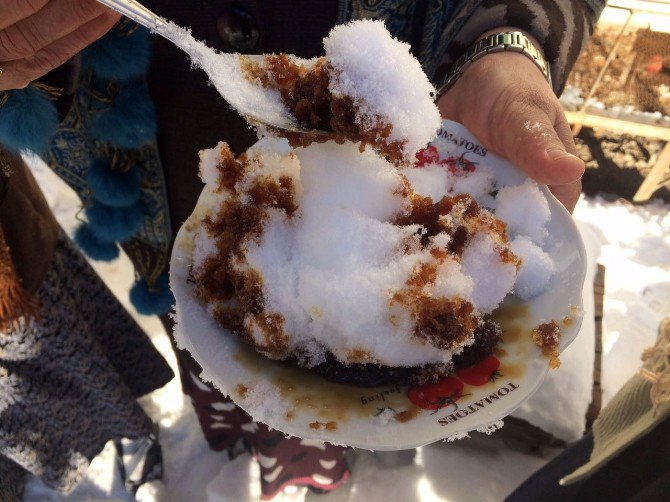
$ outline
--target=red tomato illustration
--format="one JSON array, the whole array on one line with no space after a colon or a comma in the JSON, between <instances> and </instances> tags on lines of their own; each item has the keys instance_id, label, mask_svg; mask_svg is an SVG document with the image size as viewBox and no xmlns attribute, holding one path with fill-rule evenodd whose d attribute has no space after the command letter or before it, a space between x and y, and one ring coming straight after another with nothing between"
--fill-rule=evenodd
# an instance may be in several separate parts
<instances>
[{"instance_id":1,"label":"red tomato illustration","mask_svg":"<svg viewBox=\"0 0 670 502\"><path fill-rule=\"evenodd\" d=\"M500 372L498 370L500 366L500 361L494 356L490 356L485 359L473 365L457 371L457 376L464 382L469 385L476 386L481 386L496 380L500 376Z\"/></svg>"},{"instance_id":2,"label":"red tomato illustration","mask_svg":"<svg viewBox=\"0 0 670 502\"><path fill-rule=\"evenodd\" d=\"M466 172L474 172L476 169L476 163L469 160L464 157L465 154L463 154L459 157L448 157L439 162L440 164L445 165L450 172L457 175Z\"/></svg>"},{"instance_id":3,"label":"red tomato illustration","mask_svg":"<svg viewBox=\"0 0 670 502\"><path fill-rule=\"evenodd\" d=\"M430 145L423 149L419 150L416 154L416 167L422 167L428 164L438 163L439 159L439 152L435 146Z\"/></svg>"},{"instance_id":4,"label":"red tomato illustration","mask_svg":"<svg viewBox=\"0 0 670 502\"><path fill-rule=\"evenodd\" d=\"M448 376L439 380L432 384L410 388L408 392L408 397L413 404L423 409L434 410L438 410L447 406L455 404L463 395L464 383L453 376Z\"/></svg>"}]
</instances>

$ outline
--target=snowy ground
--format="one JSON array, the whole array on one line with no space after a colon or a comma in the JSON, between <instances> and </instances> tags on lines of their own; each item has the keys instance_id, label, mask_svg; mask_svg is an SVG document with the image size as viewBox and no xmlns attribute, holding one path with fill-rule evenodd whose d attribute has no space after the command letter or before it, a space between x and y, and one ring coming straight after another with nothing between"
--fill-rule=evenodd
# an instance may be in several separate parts
<instances>
[{"instance_id":1,"label":"snowy ground","mask_svg":"<svg viewBox=\"0 0 670 502\"><path fill-rule=\"evenodd\" d=\"M590 227L589 239L600 252L599 260L606 268L603 387L606 402L638 367L641 351L654 342L657 324L670 309L670 206L654 203L635 207L627 203L581 199L575 214L584 227ZM388 467L389 459L364 451L354 451L353 476L346 485L334 493L316 496L301 489L292 489L275 500L282 501L317 500L323 502L409 500L432 501L463 500L500 501L526 478L545 463L557 451L548 451L542 456L533 456L510 450L494 437L476 437L455 443L439 443L419 449L413 461L397 467ZM191 404L183 398L177 378L167 385L143 399L142 404L150 415L160 424L166 474L165 483L142 488L137 498L143 501L257 501L260 494L259 473L254 461L245 455L231 462L222 455L209 450L201 434ZM28 485L24 496L27 501L56 501L133 500L125 491L115 469L113 448L109 445L92 463L84 482L68 498L52 492L34 478ZM42 164L34 162L34 171L61 224L71 232L75 224L79 202L76 196ZM134 313L127 300L127 292L132 281L132 269L128 259L124 256L112 263L92 264L129 310ZM173 367L177 371L167 336L157 318L134 315Z\"/></svg>"}]
</instances>

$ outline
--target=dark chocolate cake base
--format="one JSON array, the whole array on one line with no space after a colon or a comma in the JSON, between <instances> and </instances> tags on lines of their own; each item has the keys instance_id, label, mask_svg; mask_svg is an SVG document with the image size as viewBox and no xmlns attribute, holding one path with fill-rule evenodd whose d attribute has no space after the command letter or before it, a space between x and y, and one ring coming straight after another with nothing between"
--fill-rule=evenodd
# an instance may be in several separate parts
<instances>
[{"instance_id":1,"label":"dark chocolate cake base","mask_svg":"<svg viewBox=\"0 0 670 502\"><path fill-rule=\"evenodd\" d=\"M459 354L453 357L451 366L441 365L432 365L409 367L393 367L380 365L372 363L359 363L345 364L337 360L333 355L329 353L325 362L311 368L329 381L365 387L372 387L388 385L419 385L431 383L456 370L470 366L493 354L494 350L501 339L501 331L498 325L491 320L487 320L475 329L475 342L466 348Z\"/></svg>"}]
</instances>

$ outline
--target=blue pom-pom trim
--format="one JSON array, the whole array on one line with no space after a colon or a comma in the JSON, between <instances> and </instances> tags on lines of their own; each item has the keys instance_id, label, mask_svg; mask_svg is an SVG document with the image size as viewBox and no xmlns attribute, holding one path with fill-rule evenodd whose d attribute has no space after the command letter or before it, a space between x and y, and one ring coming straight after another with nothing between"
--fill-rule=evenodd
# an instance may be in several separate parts
<instances>
[{"instance_id":1,"label":"blue pom-pom trim","mask_svg":"<svg viewBox=\"0 0 670 502\"><path fill-rule=\"evenodd\" d=\"M74 241L85 254L92 259L98 261L111 261L115 259L119 256L119 249L115 243L105 242L100 241L86 224L82 224L75 230L74 237Z\"/></svg>"},{"instance_id":2,"label":"blue pom-pom trim","mask_svg":"<svg viewBox=\"0 0 670 502\"><path fill-rule=\"evenodd\" d=\"M146 28L139 27L131 32L124 30L115 29L85 49L82 55L82 66L93 71L100 78L109 80L124 81L140 77L147 71L150 59L151 50L150 33Z\"/></svg>"},{"instance_id":3,"label":"blue pom-pom trim","mask_svg":"<svg viewBox=\"0 0 670 502\"><path fill-rule=\"evenodd\" d=\"M119 147L129 149L137 149L142 145L153 140L156 133L156 116L155 109L146 86L140 83L119 86L118 94L114 97L111 107L91 112L91 120L89 124L89 131L94 139L103 142L108 142Z\"/></svg>"},{"instance_id":4,"label":"blue pom-pom trim","mask_svg":"<svg viewBox=\"0 0 670 502\"><path fill-rule=\"evenodd\" d=\"M99 158L92 161L86 174L86 180L92 192L94 198L108 206L121 207L130 206L139 200L141 184L142 172L140 166L135 166L126 172L119 172L113 171L107 159Z\"/></svg>"},{"instance_id":5,"label":"blue pom-pom trim","mask_svg":"<svg viewBox=\"0 0 670 502\"><path fill-rule=\"evenodd\" d=\"M130 300L139 313L146 315L157 315L166 313L171 309L175 302L174 297L169 287L169 282L167 273L163 273L157 280L152 289L150 288L145 280L141 279L132 286L130 293Z\"/></svg>"},{"instance_id":6,"label":"blue pom-pom trim","mask_svg":"<svg viewBox=\"0 0 670 502\"><path fill-rule=\"evenodd\" d=\"M58 125L58 113L55 105L44 92L34 86L30 85L23 89L7 91L7 101L0 109L0 143L10 151L16 153L29 150L35 153L43 153L47 151L51 138L56 132Z\"/></svg>"},{"instance_id":7,"label":"blue pom-pom trim","mask_svg":"<svg viewBox=\"0 0 670 502\"><path fill-rule=\"evenodd\" d=\"M90 227L92 231L98 239L104 242L125 241L131 237L139 230L143 223L144 217L144 210L143 205L139 202L127 207L113 207L94 200L93 204L86 208L86 214Z\"/></svg>"}]
</instances>

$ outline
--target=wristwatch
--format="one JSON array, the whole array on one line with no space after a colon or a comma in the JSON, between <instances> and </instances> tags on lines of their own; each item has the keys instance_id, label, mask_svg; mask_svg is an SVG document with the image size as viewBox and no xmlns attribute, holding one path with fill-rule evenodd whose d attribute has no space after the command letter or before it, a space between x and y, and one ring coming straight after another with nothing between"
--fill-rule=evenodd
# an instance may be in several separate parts
<instances>
[{"instance_id":1,"label":"wristwatch","mask_svg":"<svg viewBox=\"0 0 670 502\"><path fill-rule=\"evenodd\" d=\"M495 33L479 40L467 48L465 52L452 66L444 82L438 89L437 96L439 97L452 87L468 67L474 62L487 54L507 51L520 53L532 60L545 77L551 86L551 77L549 64L542 55L540 51L522 32L514 31Z\"/></svg>"}]
</instances>

